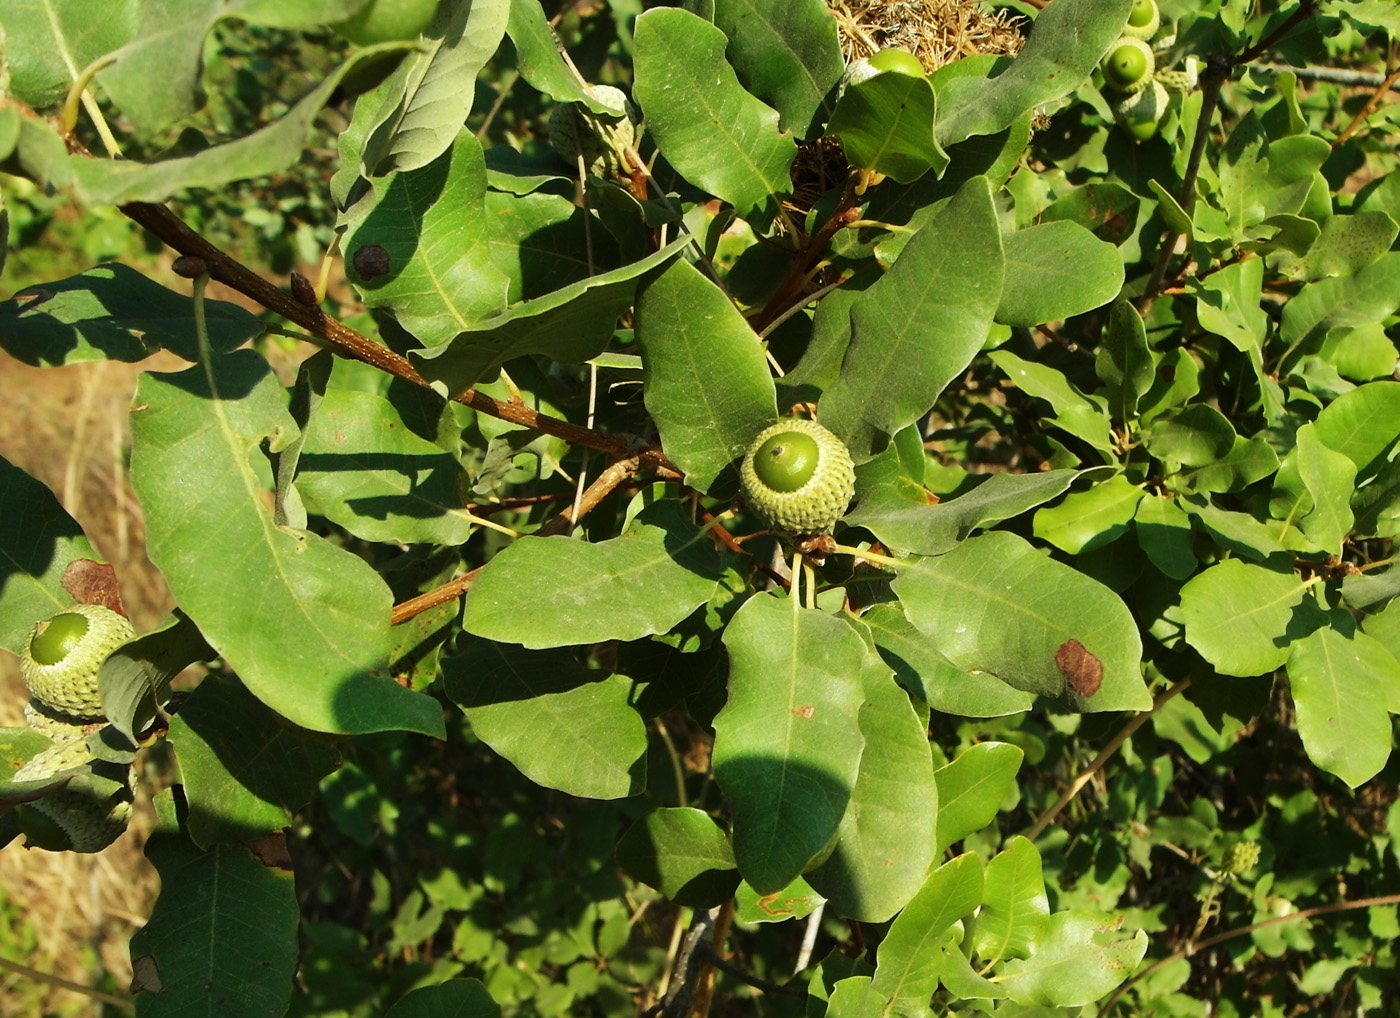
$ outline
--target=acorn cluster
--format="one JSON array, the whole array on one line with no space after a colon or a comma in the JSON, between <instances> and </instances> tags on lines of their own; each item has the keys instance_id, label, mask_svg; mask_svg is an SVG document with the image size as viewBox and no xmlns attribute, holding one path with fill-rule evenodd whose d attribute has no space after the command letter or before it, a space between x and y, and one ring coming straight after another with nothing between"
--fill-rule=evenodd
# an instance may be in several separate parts
<instances>
[{"instance_id":1,"label":"acorn cluster","mask_svg":"<svg viewBox=\"0 0 1400 1018\"><path fill-rule=\"evenodd\" d=\"M101 605L77 604L35 624L21 651L21 673L32 699L24 706L28 726L48 737L53 744L24 763L10 778L13 783L67 779L36 799L21 805L21 823L30 844L48 849L95 852L105 848L125 831L132 809L134 781L130 766L99 760L89 746L89 737L105 725L97 677L107 656L136 635L126 617Z\"/></svg>"},{"instance_id":2,"label":"acorn cluster","mask_svg":"<svg viewBox=\"0 0 1400 1018\"><path fill-rule=\"evenodd\" d=\"M1145 140L1154 136L1173 94L1188 92L1195 88L1198 80L1198 64L1195 57L1187 57L1181 69L1158 68L1158 55L1175 41L1174 31L1164 33L1159 10L1155 0L1134 0L1123 34L1109 49L1099 65L1104 83L1103 93L1111 106L1115 122L1135 139Z\"/></svg>"}]
</instances>

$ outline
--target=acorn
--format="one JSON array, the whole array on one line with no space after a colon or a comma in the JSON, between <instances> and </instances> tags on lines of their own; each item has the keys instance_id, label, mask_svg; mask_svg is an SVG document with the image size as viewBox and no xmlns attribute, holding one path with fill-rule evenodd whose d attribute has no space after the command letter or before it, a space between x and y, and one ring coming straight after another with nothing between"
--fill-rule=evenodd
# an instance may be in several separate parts
<instances>
[{"instance_id":1,"label":"acorn","mask_svg":"<svg viewBox=\"0 0 1400 1018\"><path fill-rule=\"evenodd\" d=\"M85 740L73 739L52 746L35 755L12 776L12 781L33 781L62 776L74 770L67 783L22 806L21 824L31 845L55 851L68 850L84 853L97 852L111 844L126 830L133 808L134 774L130 766L97 761Z\"/></svg>"},{"instance_id":2,"label":"acorn","mask_svg":"<svg viewBox=\"0 0 1400 1018\"><path fill-rule=\"evenodd\" d=\"M797 418L780 421L764 430L753 440L742 462L741 477L746 504L774 530L792 535L828 534L846 509L854 493L855 474L852 459L844 443L824 427L812 421Z\"/></svg>"},{"instance_id":3,"label":"acorn","mask_svg":"<svg viewBox=\"0 0 1400 1018\"><path fill-rule=\"evenodd\" d=\"M1155 79L1170 93L1184 94L1193 91L1199 83L1200 63L1196 57L1188 56L1180 69L1170 70L1164 69L1156 72Z\"/></svg>"},{"instance_id":4,"label":"acorn","mask_svg":"<svg viewBox=\"0 0 1400 1018\"><path fill-rule=\"evenodd\" d=\"M1169 95L1162 83L1154 80L1149 88L1129 94L1113 104L1113 113L1116 123L1137 140L1149 140L1155 133L1169 101Z\"/></svg>"},{"instance_id":5,"label":"acorn","mask_svg":"<svg viewBox=\"0 0 1400 1018\"><path fill-rule=\"evenodd\" d=\"M1145 89L1152 80L1155 69L1155 59L1152 49L1145 41L1129 36L1122 36L1110 49L1100 64L1106 85L1117 92L1136 93Z\"/></svg>"},{"instance_id":6,"label":"acorn","mask_svg":"<svg viewBox=\"0 0 1400 1018\"><path fill-rule=\"evenodd\" d=\"M575 166L581 154L588 172L627 173L629 169L627 149L635 146L640 115L621 90L607 85L588 85L586 90L590 97L624 112L620 117L595 113L582 103L562 103L555 106L548 121L549 140L556 153L570 166Z\"/></svg>"},{"instance_id":7,"label":"acorn","mask_svg":"<svg viewBox=\"0 0 1400 1018\"><path fill-rule=\"evenodd\" d=\"M1155 0L1134 0L1122 34L1145 41L1151 40L1160 26L1160 13Z\"/></svg>"},{"instance_id":8,"label":"acorn","mask_svg":"<svg viewBox=\"0 0 1400 1018\"><path fill-rule=\"evenodd\" d=\"M103 606L88 604L77 604L35 625L24 645L21 656L21 673L32 696L47 708L76 720L101 720L103 715L98 686L98 673L103 663L114 650L134 637L136 632L125 617Z\"/></svg>"}]
</instances>

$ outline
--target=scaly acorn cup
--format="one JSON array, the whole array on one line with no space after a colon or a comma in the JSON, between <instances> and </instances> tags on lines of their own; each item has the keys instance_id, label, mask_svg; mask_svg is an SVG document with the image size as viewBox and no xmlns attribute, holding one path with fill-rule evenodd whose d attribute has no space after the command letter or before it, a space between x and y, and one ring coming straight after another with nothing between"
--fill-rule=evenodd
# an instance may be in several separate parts
<instances>
[{"instance_id":1,"label":"scaly acorn cup","mask_svg":"<svg viewBox=\"0 0 1400 1018\"><path fill-rule=\"evenodd\" d=\"M1123 31L1125 35L1145 41L1151 40L1160 26L1160 13L1155 0L1134 0L1128 19Z\"/></svg>"},{"instance_id":2,"label":"scaly acorn cup","mask_svg":"<svg viewBox=\"0 0 1400 1018\"><path fill-rule=\"evenodd\" d=\"M1100 65L1107 86L1117 92L1136 93L1143 90L1152 81L1155 68L1155 59L1151 46L1142 40L1123 35L1109 50Z\"/></svg>"},{"instance_id":3,"label":"scaly acorn cup","mask_svg":"<svg viewBox=\"0 0 1400 1018\"><path fill-rule=\"evenodd\" d=\"M32 696L49 709L77 720L99 720L103 717L97 678L102 664L115 649L135 636L134 629L125 617L103 606L80 603L36 624L26 642L21 655L21 673Z\"/></svg>"},{"instance_id":4,"label":"scaly acorn cup","mask_svg":"<svg viewBox=\"0 0 1400 1018\"><path fill-rule=\"evenodd\" d=\"M1151 87L1126 96L1113 105L1113 113L1116 123L1137 140L1149 140L1155 133L1169 101L1168 91L1160 82L1153 81Z\"/></svg>"},{"instance_id":5,"label":"scaly acorn cup","mask_svg":"<svg viewBox=\"0 0 1400 1018\"><path fill-rule=\"evenodd\" d=\"M591 97L625 111L622 117L613 117L595 113L582 103L560 103L552 110L548 124L549 139L554 150L569 166L575 167L580 154L589 173L604 170L614 175L629 171L626 149L635 146L637 139L636 125L640 118L635 108L620 89L604 85L590 85L585 89Z\"/></svg>"},{"instance_id":6,"label":"scaly acorn cup","mask_svg":"<svg viewBox=\"0 0 1400 1018\"><path fill-rule=\"evenodd\" d=\"M31 758L12 776L15 781L43 780L78 769L66 784L21 807L38 813L44 820L21 818L21 824L31 844L50 850L68 850L84 853L97 852L114 842L126 829L132 812L134 773L130 766L96 760L84 739L54 744Z\"/></svg>"},{"instance_id":7,"label":"scaly acorn cup","mask_svg":"<svg viewBox=\"0 0 1400 1018\"><path fill-rule=\"evenodd\" d=\"M829 533L846 509L854 493L854 466L847 447L834 434L813 421L795 418L781 421L762 431L752 442L742 462L741 477L746 504L774 530L792 535L811 535Z\"/></svg>"}]
</instances>

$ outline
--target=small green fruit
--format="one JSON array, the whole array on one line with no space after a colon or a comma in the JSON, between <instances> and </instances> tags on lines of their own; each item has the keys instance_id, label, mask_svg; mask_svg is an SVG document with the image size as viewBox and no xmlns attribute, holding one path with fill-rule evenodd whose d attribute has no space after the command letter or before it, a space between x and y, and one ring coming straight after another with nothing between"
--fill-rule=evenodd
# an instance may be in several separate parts
<instances>
[{"instance_id":1,"label":"small green fruit","mask_svg":"<svg viewBox=\"0 0 1400 1018\"><path fill-rule=\"evenodd\" d=\"M880 72L893 72L915 77L923 77L927 74L922 64L916 56L906 50L894 46L879 51L867 58L870 66Z\"/></svg>"},{"instance_id":2,"label":"small green fruit","mask_svg":"<svg viewBox=\"0 0 1400 1018\"><path fill-rule=\"evenodd\" d=\"M77 612L65 612L50 618L42 632L38 632L32 640L30 646L31 657L40 665L51 665L62 661L72 650L78 646L89 631L90 623L86 616Z\"/></svg>"},{"instance_id":3,"label":"small green fruit","mask_svg":"<svg viewBox=\"0 0 1400 1018\"><path fill-rule=\"evenodd\" d=\"M606 171L613 174L626 173L629 168L627 149L636 145L640 115L621 90L607 85L590 85L586 89L590 97L610 107L625 111L621 117L592 112L584 103L563 103L556 105L551 114L548 125L549 139L554 150L569 166L575 167L581 155L588 173Z\"/></svg>"},{"instance_id":4,"label":"small green fruit","mask_svg":"<svg viewBox=\"0 0 1400 1018\"><path fill-rule=\"evenodd\" d=\"M103 606L79 604L35 625L21 653L21 673L32 696L50 710L78 720L97 720L103 717L97 682L98 673L104 661L116 648L134 637L134 629L125 617Z\"/></svg>"},{"instance_id":5,"label":"small green fruit","mask_svg":"<svg viewBox=\"0 0 1400 1018\"><path fill-rule=\"evenodd\" d=\"M329 26L349 42L364 46L393 41L408 41L418 38L431 23L438 6L438 0L372 0L351 18Z\"/></svg>"},{"instance_id":6,"label":"small green fruit","mask_svg":"<svg viewBox=\"0 0 1400 1018\"><path fill-rule=\"evenodd\" d=\"M827 534L844 513L854 493L854 468L848 449L834 434L814 422L801 419L788 419L768 427L754 439L742 462L741 477L746 503L772 530L795 535Z\"/></svg>"},{"instance_id":7,"label":"small green fruit","mask_svg":"<svg viewBox=\"0 0 1400 1018\"><path fill-rule=\"evenodd\" d=\"M37 754L16 771L11 781L28 781L63 778L66 782L25 805L26 815L20 819L30 845L51 850L69 850L84 853L97 852L111 844L125 831L132 811L134 774L130 766L96 759L83 738L59 743Z\"/></svg>"},{"instance_id":8,"label":"small green fruit","mask_svg":"<svg viewBox=\"0 0 1400 1018\"><path fill-rule=\"evenodd\" d=\"M1150 40L1160 27L1160 12L1154 0L1134 0L1123 34L1145 41Z\"/></svg>"},{"instance_id":9,"label":"small green fruit","mask_svg":"<svg viewBox=\"0 0 1400 1018\"><path fill-rule=\"evenodd\" d=\"M1151 47L1144 41L1123 35L1114 45L1102 62L1101 66L1105 81L1112 88L1118 91L1131 93L1141 91L1151 81L1155 66L1155 59Z\"/></svg>"},{"instance_id":10,"label":"small green fruit","mask_svg":"<svg viewBox=\"0 0 1400 1018\"><path fill-rule=\"evenodd\" d=\"M1147 140L1154 136L1169 101L1167 90L1160 82L1153 81L1150 87L1124 97L1113 106L1114 119L1125 131L1138 140Z\"/></svg>"}]
</instances>

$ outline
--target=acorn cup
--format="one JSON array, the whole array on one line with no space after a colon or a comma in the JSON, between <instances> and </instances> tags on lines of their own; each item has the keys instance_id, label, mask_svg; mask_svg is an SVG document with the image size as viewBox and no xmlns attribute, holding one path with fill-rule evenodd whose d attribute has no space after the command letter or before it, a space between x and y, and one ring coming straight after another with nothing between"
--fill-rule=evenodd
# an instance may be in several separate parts
<instances>
[{"instance_id":1,"label":"acorn cup","mask_svg":"<svg viewBox=\"0 0 1400 1018\"><path fill-rule=\"evenodd\" d=\"M854 492L854 466L847 447L835 435L817 423L802 419L789 419L778 422L761 432L752 442L740 470L745 502L771 529L794 537L829 533L848 506Z\"/></svg>"},{"instance_id":2,"label":"acorn cup","mask_svg":"<svg viewBox=\"0 0 1400 1018\"><path fill-rule=\"evenodd\" d=\"M1150 41L1159 29L1161 23L1159 10L1155 0L1135 0L1122 34L1146 41Z\"/></svg>"},{"instance_id":3,"label":"acorn cup","mask_svg":"<svg viewBox=\"0 0 1400 1018\"><path fill-rule=\"evenodd\" d=\"M101 720L103 715L98 686L98 674L107 657L117 648L135 637L134 629L125 617L103 606L88 604L78 604L36 624L25 643L21 655L21 673L32 696L48 709L76 720L89 721Z\"/></svg>"},{"instance_id":4,"label":"acorn cup","mask_svg":"<svg viewBox=\"0 0 1400 1018\"><path fill-rule=\"evenodd\" d=\"M548 123L548 134L551 145L563 161L573 168L581 155L588 173L606 171L613 174L625 173L628 169L627 149L636 145L638 138L637 125L641 117L621 89L605 85L590 85L585 88L590 97L624 109L624 115L616 117L595 113L582 103L560 103L553 108Z\"/></svg>"},{"instance_id":5,"label":"acorn cup","mask_svg":"<svg viewBox=\"0 0 1400 1018\"><path fill-rule=\"evenodd\" d=\"M1155 58L1151 46L1143 40L1124 35L1109 50L1100 65L1106 85L1118 93L1136 93L1142 91L1152 81L1155 68Z\"/></svg>"}]
</instances>

